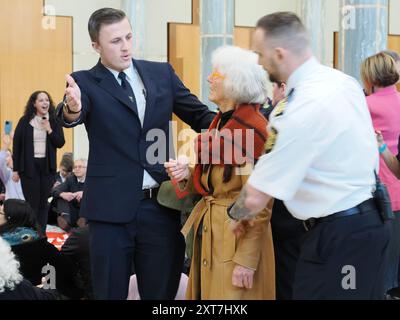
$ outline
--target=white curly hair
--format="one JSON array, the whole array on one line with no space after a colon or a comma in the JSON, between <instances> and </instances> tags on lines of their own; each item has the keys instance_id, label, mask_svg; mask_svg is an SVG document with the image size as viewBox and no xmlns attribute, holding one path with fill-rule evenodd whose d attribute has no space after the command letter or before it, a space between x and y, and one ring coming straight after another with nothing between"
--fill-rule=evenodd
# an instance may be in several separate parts
<instances>
[{"instance_id":1,"label":"white curly hair","mask_svg":"<svg viewBox=\"0 0 400 320\"><path fill-rule=\"evenodd\" d=\"M258 56L254 52L234 46L223 46L216 49L212 55L212 67L226 77L223 83L226 97L227 97L238 103L247 103L264 104L267 99L267 75L264 69L258 63Z\"/></svg>"},{"instance_id":2,"label":"white curly hair","mask_svg":"<svg viewBox=\"0 0 400 320\"><path fill-rule=\"evenodd\" d=\"M6 289L10 290L14 290L16 285L20 283L23 279L23 278L19 271L19 263L16 259L9 245L5 240L0 237L0 293L3 293Z\"/></svg>"}]
</instances>

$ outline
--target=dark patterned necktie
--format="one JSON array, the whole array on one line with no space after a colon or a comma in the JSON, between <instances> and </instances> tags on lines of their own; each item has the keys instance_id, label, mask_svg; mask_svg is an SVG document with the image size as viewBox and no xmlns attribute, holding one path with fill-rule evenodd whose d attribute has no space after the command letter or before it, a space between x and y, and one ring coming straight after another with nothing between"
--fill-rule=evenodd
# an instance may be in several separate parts
<instances>
[{"instance_id":1,"label":"dark patterned necktie","mask_svg":"<svg viewBox=\"0 0 400 320\"><path fill-rule=\"evenodd\" d=\"M124 72L120 72L118 75L118 78L121 79L121 86L124 90L131 101L136 107L136 101L134 93L132 88L126 78L126 74Z\"/></svg>"}]
</instances>

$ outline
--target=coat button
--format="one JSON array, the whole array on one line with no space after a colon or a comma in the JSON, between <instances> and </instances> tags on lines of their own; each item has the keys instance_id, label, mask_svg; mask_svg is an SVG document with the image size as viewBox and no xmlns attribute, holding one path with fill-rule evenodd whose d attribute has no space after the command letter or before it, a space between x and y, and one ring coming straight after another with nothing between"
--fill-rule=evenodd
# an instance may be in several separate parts
<instances>
[{"instance_id":1,"label":"coat button","mask_svg":"<svg viewBox=\"0 0 400 320\"><path fill-rule=\"evenodd\" d=\"M208 264L207 260L205 259L203 259L203 265L205 268Z\"/></svg>"},{"instance_id":2,"label":"coat button","mask_svg":"<svg viewBox=\"0 0 400 320\"><path fill-rule=\"evenodd\" d=\"M203 231L206 232L207 232L207 226L204 225L203 227Z\"/></svg>"}]
</instances>

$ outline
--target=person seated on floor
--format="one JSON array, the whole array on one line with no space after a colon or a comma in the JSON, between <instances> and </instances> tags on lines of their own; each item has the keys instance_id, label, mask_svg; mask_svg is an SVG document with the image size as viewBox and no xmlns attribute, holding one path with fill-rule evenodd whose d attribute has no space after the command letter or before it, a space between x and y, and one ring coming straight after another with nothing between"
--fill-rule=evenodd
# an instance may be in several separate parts
<instances>
[{"instance_id":1,"label":"person seated on floor","mask_svg":"<svg viewBox=\"0 0 400 320\"><path fill-rule=\"evenodd\" d=\"M55 181L51 191L52 193L56 187L62 183L65 182L66 178L72 174L73 166L74 163L73 158L73 154L70 152L65 152L63 155L59 165L59 170L55 176ZM57 220L59 215L57 211L57 200L51 197L49 199L50 206L49 204L48 224L53 225L57 225Z\"/></svg>"},{"instance_id":2,"label":"person seated on floor","mask_svg":"<svg viewBox=\"0 0 400 320\"><path fill-rule=\"evenodd\" d=\"M73 159L73 154L70 152L65 152L63 155L59 165L59 170L56 174L55 179L55 183L53 187L53 188L60 184L64 182L68 176L72 174L74 162Z\"/></svg>"},{"instance_id":3,"label":"person seated on floor","mask_svg":"<svg viewBox=\"0 0 400 320\"><path fill-rule=\"evenodd\" d=\"M0 151L0 179L5 188L5 195L4 200L12 198L25 200L22 189L21 184L21 180L15 181L12 179L13 173L13 162L12 155L9 148L12 143L12 136L4 134L2 136L2 147Z\"/></svg>"},{"instance_id":4,"label":"person seated on floor","mask_svg":"<svg viewBox=\"0 0 400 320\"><path fill-rule=\"evenodd\" d=\"M55 275L55 286L59 293L67 298L74 299L80 299L83 294L82 290L75 284L76 273L76 269L73 263L66 257L62 255L53 245L48 242L46 237L42 237L40 228L33 210L26 201L18 199L7 199L4 204L0 209L0 236L9 243L13 252L19 261L21 274L34 285L40 285L43 277Z\"/></svg>"},{"instance_id":5,"label":"person seated on floor","mask_svg":"<svg viewBox=\"0 0 400 320\"><path fill-rule=\"evenodd\" d=\"M0 301L3 300L54 300L59 298L58 293L54 290L45 289L36 287L22 276L19 270L20 265L10 247L8 243L0 237Z\"/></svg>"},{"instance_id":6,"label":"person seated on floor","mask_svg":"<svg viewBox=\"0 0 400 320\"><path fill-rule=\"evenodd\" d=\"M89 228L87 225L83 227L73 228L71 231L71 233L61 248L61 254L66 256L74 263L77 268L77 281L84 292L84 300L93 300L94 298L92 286L91 275L90 257L89 248Z\"/></svg>"},{"instance_id":7,"label":"person seated on floor","mask_svg":"<svg viewBox=\"0 0 400 320\"><path fill-rule=\"evenodd\" d=\"M83 196L83 189L86 176L87 160L85 159L78 159L74 161L73 174L68 177L65 182L55 187L52 193L53 198L56 202L57 208L56 210L59 214L57 221L59 227L67 231L68 231L73 227L84 227L87 223L85 218L79 216L80 206L81 200Z\"/></svg>"}]
</instances>

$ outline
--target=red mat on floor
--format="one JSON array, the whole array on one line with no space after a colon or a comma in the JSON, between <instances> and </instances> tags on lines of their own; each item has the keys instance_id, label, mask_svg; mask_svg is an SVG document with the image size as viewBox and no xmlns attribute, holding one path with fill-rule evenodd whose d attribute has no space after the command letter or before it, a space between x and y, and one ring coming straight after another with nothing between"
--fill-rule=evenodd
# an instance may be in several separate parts
<instances>
[{"instance_id":1,"label":"red mat on floor","mask_svg":"<svg viewBox=\"0 0 400 320\"><path fill-rule=\"evenodd\" d=\"M46 233L48 240L48 242L52 244L59 250L60 250L62 246L68 237L70 235L63 230L62 229L55 226L50 226L48 225L46 229Z\"/></svg>"}]
</instances>

